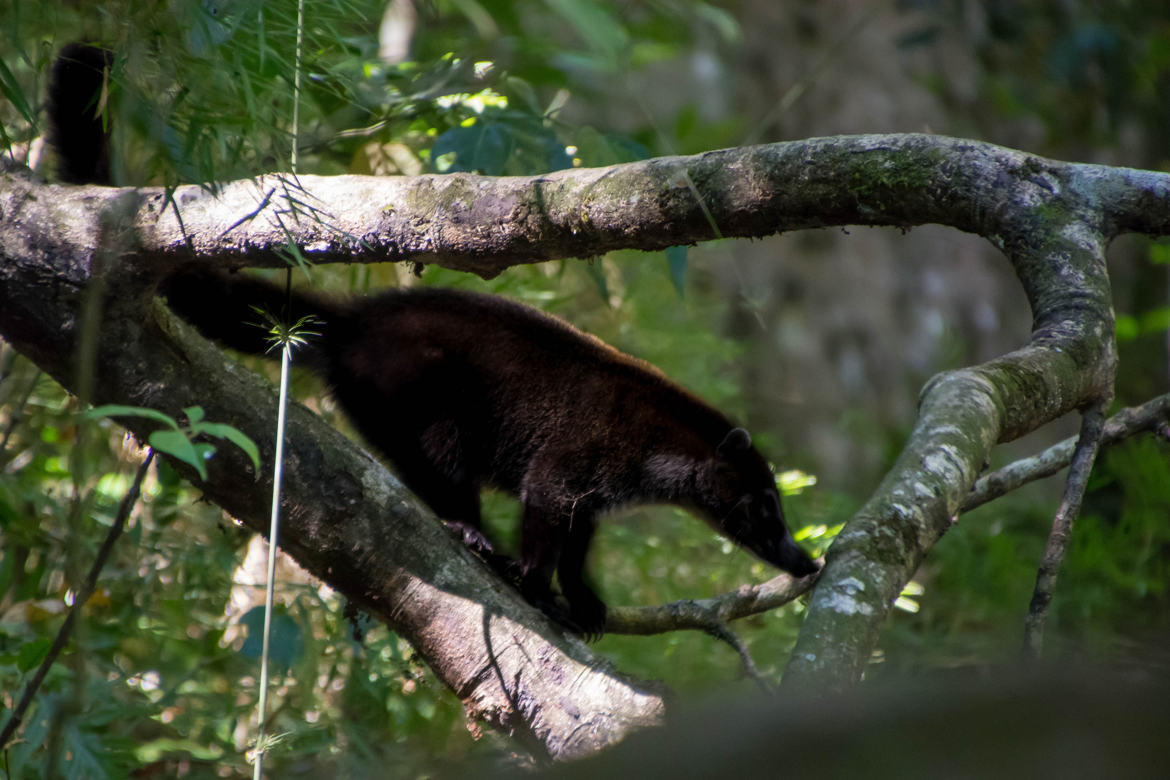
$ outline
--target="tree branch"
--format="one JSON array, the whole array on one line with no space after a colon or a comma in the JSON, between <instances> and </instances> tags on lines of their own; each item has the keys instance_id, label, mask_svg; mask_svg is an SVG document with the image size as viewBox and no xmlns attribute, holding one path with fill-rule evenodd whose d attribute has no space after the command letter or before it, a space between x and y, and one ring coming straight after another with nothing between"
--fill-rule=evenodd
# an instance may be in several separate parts
<instances>
[{"instance_id":1,"label":"tree branch","mask_svg":"<svg viewBox=\"0 0 1170 780\"><path fill-rule=\"evenodd\" d=\"M1079 513L1085 490L1102 438L1105 402L1103 401L1089 408L1083 415L1082 426L1066 483L1065 493L1055 516L1038 574L1025 625L1024 654L1034 660L1040 656L1048 606L1051 602L1060 566L1063 560L1074 521Z\"/></svg>"},{"instance_id":2,"label":"tree branch","mask_svg":"<svg viewBox=\"0 0 1170 780\"><path fill-rule=\"evenodd\" d=\"M994 443L1019 436L1110 394L1115 358L1104 245L1121 230L1170 233L1170 175L1063 163L982 143L917 134L815 139L530 177L271 177L225 184L218 191L50 187L0 173L0 333L68 388L76 385L72 364L84 288L91 285L102 215L130 213L133 239L112 270L98 351L95 401L149 406L173 415L192 403L249 434L271 456L267 419L275 415L271 389L245 373L151 301L153 282L181 261L221 266L282 266L289 241L313 262L401 261L438 264L492 277L512 265L630 248L653 250L725 236L762 236L785 230L850 224L910 226L935 222L984 235L1007 254L1028 296L1036 323L1028 345L986 364L937 376L923 391L916 430L890 473L832 546L784 682L824 690L846 685L860 676L890 604L960 507ZM556 757L586 752L662 715L661 698L615 677L581 643L564 637L477 563L374 462L302 408L290 413L290 491L283 510L290 523L285 548L310 570L401 631L474 712L507 730L532 732ZM224 451L212 462L206 495L256 529L262 527L265 485L241 456ZM577 680L571 692L554 681Z\"/></svg>"},{"instance_id":3,"label":"tree branch","mask_svg":"<svg viewBox=\"0 0 1170 780\"><path fill-rule=\"evenodd\" d=\"M569 257L593 257L615 249L656 250L724 237L758 237L791 230L852 224L908 227L937 222L1003 242L1019 230L1002 231L1005 211L1022 204L1031 214L1039 203L1058 201L1108 237L1126 229L1161 235L1170 232L1170 175L1059 162L979 142L929 135L907 134L833 137L707 152L685 157L663 157L597 169L569 169L532 177L489 177L461 174L406 177L272 175L219 185L214 192L191 184L173 189L141 188L137 221L140 255L168 267L177 259L195 259L223 266L284 267L290 241L312 262L430 262L492 278L511 266ZM52 209L82 219L125 191L102 187L46 187L5 175L0 190L7 209L28 209L30 198L49 198Z\"/></svg>"},{"instance_id":4,"label":"tree branch","mask_svg":"<svg viewBox=\"0 0 1170 780\"><path fill-rule=\"evenodd\" d=\"M706 631L733 620L769 611L792 601L811 590L817 581L818 573L797 579L787 574L782 574L758 585L745 585L712 598L695 600L687 599L655 606L637 607L621 606L611 607L607 616L606 633L630 635L651 635L686 629Z\"/></svg>"},{"instance_id":5,"label":"tree branch","mask_svg":"<svg viewBox=\"0 0 1170 780\"><path fill-rule=\"evenodd\" d=\"M558 760L593 752L632 731L660 721L664 706L660 693L619 676L581 641L562 632L476 559L376 461L302 405L289 408L285 487L281 509L285 524L280 546L306 569L408 639L440 679L462 699L468 712L510 735L530 735L529 744ZM97 352L93 401L155 408L176 418L188 405L201 404L208 419L231 424L255 440L266 463L276 449L269 421L276 416L276 399L271 384L237 365L168 310L137 291L142 281L124 266L111 273ZM44 223L43 232L17 245L0 242L0 330L19 350L36 356L42 368L68 387L77 382L72 351L86 288L84 256L75 249L43 254L37 248L49 244L58 226ZM210 499L258 533L265 533L271 474L256 472L242 451L224 447L208 463L208 481L180 464L172 464ZM123 421L141 440L151 433L150 422L136 418Z\"/></svg>"},{"instance_id":6,"label":"tree branch","mask_svg":"<svg viewBox=\"0 0 1170 780\"><path fill-rule=\"evenodd\" d=\"M731 646L740 658L743 674L754 682L765 692L773 692L774 685L761 675L745 644L735 632L725 623L715 623L705 630L710 636Z\"/></svg>"},{"instance_id":7,"label":"tree branch","mask_svg":"<svg viewBox=\"0 0 1170 780\"><path fill-rule=\"evenodd\" d=\"M787 574L781 574L764 583L744 586L708 599L686 599L654 606L618 606L610 608L606 626L606 633L629 635L653 635L681 630L708 630L709 626L768 612L793 601L813 589L818 575L796 579ZM1023 458L979 478L960 508L960 513L966 513L1034 481L1054 475L1071 462L1078 439L1075 435L1034 456ZM1122 409L1106 421L1101 439L1101 447L1113 445L1140 433L1151 432L1170 440L1170 394L1165 394L1138 406Z\"/></svg>"},{"instance_id":8,"label":"tree branch","mask_svg":"<svg viewBox=\"0 0 1170 780\"><path fill-rule=\"evenodd\" d=\"M965 513L1033 481L1051 476L1068 466L1072 460L1078 437L1071 437L1034 456L1021 459L979 478L960 507L960 512ZM1148 431L1157 432L1160 427L1170 423L1170 393L1153 399L1140 406L1123 409L1106 421L1101 439L1101 446L1109 446L1139 433Z\"/></svg>"}]
</instances>

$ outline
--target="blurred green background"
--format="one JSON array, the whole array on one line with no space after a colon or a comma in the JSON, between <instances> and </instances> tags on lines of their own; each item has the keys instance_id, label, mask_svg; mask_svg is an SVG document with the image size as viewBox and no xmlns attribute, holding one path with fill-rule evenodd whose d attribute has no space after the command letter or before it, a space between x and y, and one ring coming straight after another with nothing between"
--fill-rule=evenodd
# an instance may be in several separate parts
<instances>
[{"instance_id":1,"label":"blurred green background","mask_svg":"<svg viewBox=\"0 0 1170 780\"><path fill-rule=\"evenodd\" d=\"M410 174L461 170L520 175L753 143L857 132L935 132L987 140L1055 158L1167 170L1170 156L1170 7L1160 2L790 2L406 0L323 0L307 6L299 171L316 173ZM855 228L519 267L489 282L440 268L340 267L313 269L313 283L341 293L420 283L492 291L537 305L654 364L747 426L779 471L797 469L818 480L785 502L802 543L819 553L872 488L910 430L918 389L933 372L987 359L1026 340L1031 314L1006 261L980 239L928 226L909 232ZM12 777L41 777L52 712L67 713L53 729L71 777L242 777L251 774L242 757L255 707L254 607L261 600L259 548L163 465L157 467L69 650L48 676L20 742L0 765ZM53 178L41 145L45 80L56 50L73 39L99 40L117 52L109 101L120 184L208 183L288 168L296 13L294 2L8 2L0 13L0 149ZM276 777L415 777L512 752L505 739L468 730L459 704L385 627L372 625L357 643L339 597L289 566L281 575L274 731L285 736L268 760ZM67 573L86 568L142 455L115 425L78 421L77 401L0 343L0 710L7 712L59 626L69 597ZM1170 673L1165 639L1170 635L1170 444L1145 436L1106 452L1098 465L1051 611L1047 655ZM1017 655L1025 611L1060 485L1037 484L963 517L932 553L891 618L868 674L871 679L987 671ZM603 526L590 563L602 595L610 604L643 604L712 595L772 573L680 510L651 508L623 514ZM1132 405L1168 389L1170 244L1125 237L1110 249L1121 355L1117 405ZM595 647L629 675L664 680L681 694L754 687L741 679L735 651L703 634L604 638ZM736 624L763 674L778 680L800 624L801 603ZM997 450L997 466L1076 431L1074 419ZM484 505L497 538L515 544L517 503L489 495ZM295 396L347 429L317 379L297 376Z\"/></svg>"}]
</instances>

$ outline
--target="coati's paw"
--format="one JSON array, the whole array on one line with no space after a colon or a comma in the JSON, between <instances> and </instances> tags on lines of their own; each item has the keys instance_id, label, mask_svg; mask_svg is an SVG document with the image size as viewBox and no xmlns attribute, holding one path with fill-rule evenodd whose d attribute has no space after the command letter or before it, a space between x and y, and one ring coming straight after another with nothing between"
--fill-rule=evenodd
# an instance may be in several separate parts
<instances>
[{"instance_id":1,"label":"coati's paw","mask_svg":"<svg viewBox=\"0 0 1170 780\"><path fill-rule=\"evenodd\" d=\"M538 609L554 622L571 632L584 636L584 629L574 621L568 610L562 607L557 601L543 600L530 601L531 604Z\"/></svg>"},{"instance_id":2,"label":"coati's paw","mask_svg":"<svg viewBox=\"0 0 1170 780\"><path fill-rule=\"evenodd\" d=\"M565 597L569 604L569 617L572 623L579 627L575 630L587 641L593 641L600 638L604 633L606 624L607 606L587 585L570 593L565 593Z\"/></svg>"},{"instance_id":3,"label":"coati's paw","mask_svg":"<svg viewBox=\"0 0 1170 780\"><path fill-rule=\"evenodd\" d=\"M504 579L523 591L522 584L524 580L524 569L523 564L519 561L509 557L501 555L494 555L487 559L493 569Z\"/></svg>"},{"instance_id":4,"label":"coati's paw","mask_svg":"<svg viewBox=\"0 0 1170 780\"><path fill-rule=\"evenodd\" d=\"M477 553L488 557L494 553L494 547L480 529L469 523L461 521L443 520L445 526L459 537L465 546Z\"/></svg>"},{"instance_id":5,"label":"coati's paw","mask_svg":"<svg viewBox=\"0 0 1170 780\"><path fill-rule=\"evenodd\" d=\"M604 605L589 590L589 594L601 609L601 622L597 623L596 614L591 618L584 612L577 610L575 604L564 597L558 598L550 586L537 578L529 577L521 580L520 589L526 601L559 625L589 641L600 636L604 625Z\"/></svg>"}]
</instances>

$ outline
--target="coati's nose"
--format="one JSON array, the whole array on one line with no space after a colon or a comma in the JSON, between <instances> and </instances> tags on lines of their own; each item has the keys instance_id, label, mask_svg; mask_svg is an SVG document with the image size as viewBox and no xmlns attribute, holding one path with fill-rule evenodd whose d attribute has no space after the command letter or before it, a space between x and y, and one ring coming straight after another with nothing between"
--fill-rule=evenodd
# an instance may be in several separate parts
<instances>
[{"instance_id":1,"label":"coati's nose","mask_svg":"<svg viewBox=\"0 0 1170 780\"><path fill-rule=\"evenodd\" d=\"M819 567L804 550L793 541L790 535L786 535L779 545L779 559L778 564L781 568L797 577L803 577L818 571Z\"/></svg>"}]
</instances>

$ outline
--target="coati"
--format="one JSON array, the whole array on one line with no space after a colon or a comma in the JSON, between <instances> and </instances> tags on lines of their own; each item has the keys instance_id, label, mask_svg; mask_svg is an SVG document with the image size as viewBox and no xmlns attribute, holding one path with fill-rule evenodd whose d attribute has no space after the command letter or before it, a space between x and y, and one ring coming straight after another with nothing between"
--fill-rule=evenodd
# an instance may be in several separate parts
<instances>
[{"instance_id":1,"label":"coati","mask_svg":"<svg viewBox=\"0 0 1170 780\"><path fill-rule=\"evenodd\" d=\"M283 313L289 323L311 314L320 335L298 350L298 361L321 373L358 431L390 460L403 482L471 546L500 564L481 528L479 490L488 485L518 496L523 506L521 556L511 568L525 597L555 619L588 637L602 633L607 608L585 581L584 564L599 515L623 505L648 502L673 503L693 510L721 533L768 562L801 577L818 569L786 529L773 475L746 431L648 365L553 317L501 297L442 289L390 290L374 297L343 300L295 290L287 301L285 290L254 277L187 268L164 280L159 288L171 309L210 338L239 351L264 355L270 346L253 307ZM54 135L68 170L85 170L84 162L69 159L93 149L92 143L68 147L69 134ZM559 605L551 585L555 572L566 607ZM52 88L65 93L59 77ZM59 93L49 104L60 107Z\"/></svg>"},{"instance_id":2,"label":"coati","mask_svg":"<svg viewBox=\"0 0 1170 780\"><path fill-rule=\"evenodd\" d=\"M358 431L390 460L405 484L474 547L492 553L480 529L479 488L489 485L518 496L523 505L520 576L523 595L546 612L588 635L602 632L606 608L583 579L583 567L598 516L621 505L648 502L672 503L694 510L718 531L770 563L801 577L817 567L793 541L785 526L773 474L743 428L666 378L660 371L551 316L505 298L446 289L416 288L345 301L294 290L287 318L291 322L311 314L320 335L298 351L297 360L321 373ZM285 290L254 277L188 269L168 278L161 287L170 308L210 338L241 352L262 354L270 347L253 306L276 312L286 309ZM550 585L555 570L568 610L566 615L557 607Z\"/></svg>"}]
</instances>

